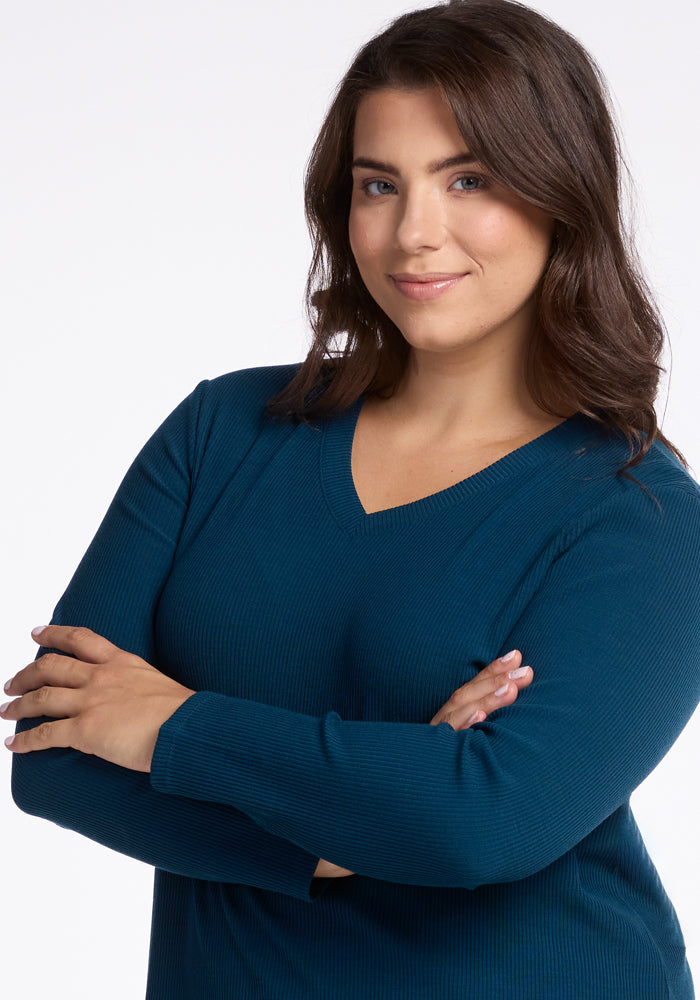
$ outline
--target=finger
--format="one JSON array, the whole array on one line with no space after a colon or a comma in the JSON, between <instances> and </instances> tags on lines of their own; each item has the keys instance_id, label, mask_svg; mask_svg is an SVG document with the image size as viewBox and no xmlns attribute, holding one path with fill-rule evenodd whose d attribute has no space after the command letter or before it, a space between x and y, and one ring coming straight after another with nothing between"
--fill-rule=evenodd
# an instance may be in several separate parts
<instances>
[{"instance_id":1,"label":"finger","mask_svg":"<svg viewBox=\"0 0 700 1000\"><path fill-rule=\"evenodd\" d=\"M513 663L519 663L521 658L519 654L510 660L506 667L508 673L504 676L502 663L495 661L455 692L432 719L431 725L446 721L455 728L463 728L469 719L471 724L484 719L471 720L474 713L480 710L488 714L500 705L509 704L517 697L518 692L531 683L534 675L530 666L521 666L513 667Z\"/></svg>"},{"instance_id":2,"label":"finger","mask_svg":"<svg viewBox=\"0 0 700 1000\"><path fill-rule=\"evenodd\" d=\"M95 666L58 653L47 653L18 672L4 687L6 693L14 696L23 695L30 691L46 686L74 688L84 686Z\"/></svg>"},{"instance_id":3,"label":"finger","mask_svg":"<svg viewBox=\"0 0 700 1000\"><path fill-rule=\"evenodd\" d=\"M503 675L507 672L509 680L514 680L520 687L525 686L524 682L528 675L522 675L520 666L522 659L522 655L519 650L514 650L493 661L484 668L474 677L455 691L431 721L432 725L447 720L443 717L458 710L462 712L466 709L470 709L467 713L467 717L473 713L479 705L480 699L490 694L504 683ZM530 674L527 684L532 679Z\"/></svg>"},{"instance_id":4,"label":"finger","mask_svg":"<svg viewBox=\"0 0 700 1000\"><path fill-rule=\"evenodd\" d=\"M517 680L507 680L491 693L480 699L478 707L472 713L471 708L453 710L446 721L456 730L469 728L479 722L485 721L488 716L498 709L511 705L515 702L522 687L530 683L534 675L530 668L526 667L528 674Z\"/></svg>"},{"instance_id":5,"label":"finger","mask_svg":"<svg viewBox=\"0 0 700 1000\"><path fill-rule=\"evenodd\" d=\"M44 686L31 691L23 696L0 706L0 718L9 721L18 721L24 719L46 716L53 718L65 718L77 715L81 706L80 694L74 689Z\"/></svg>"},{"instance_id":6,"label":"finger","mask_svg":"<svg viewBox=\"0 0 700 1000\"><path fill-rule=\"evenodd\" d=\"M513 650L503 656L493 661L485 667L474 677L454 691L447 704L451 710L475 703L481 698L490 693L504 683L504 675L516 681L520 687L525 686L522 682L523 676L521 672L522 653L518 650Z\"/></svg>"},{"instance_id":7,"label":"finger","mask_svg":"<svg viewBox=\"0 0 700 1000\"><path fill-rule=\"evenodd\" d=\"M32 638L43 647L57 649L83 661L94 663L104 662L119 651L117 647L104 637L93 632L89 629L81 626L69 626L49 625L32 629Z\"/></svg>"},{"instance_id":8,"label":"finger","mask_svg":"<svg viewBox=\"0 0 700 1000\"><path fill-rule=\"evenodd\" d=\"M5 745L14 753L24 753L56 747L72 747L75 730L74 720L70 719L62 719L57 721L43 723L33 728L13 735L5 739Z\"/></svg>"},{"instance_id":9,"label":"finger","mask_svg":"<svg viewBox=\"0 0 700 1000\"><path fill-rule=\"evenodd\" d=\"M346 877L355 874L349 870L328 862L320 858L313 877L324 878Z\"/></svg>"},{"instance_id":10,"label":"finger","mask_svg":"<svg viewBox=\"0 0 700 1000\"><path fill-rule=\"evenodd\" d=\"M508 672L515 669L519 668L522 662L522 655L521 651L514 649L504 654L500 657L490 663L482 672L483 674L496 675Z\"/></svg>"}]
</instances>

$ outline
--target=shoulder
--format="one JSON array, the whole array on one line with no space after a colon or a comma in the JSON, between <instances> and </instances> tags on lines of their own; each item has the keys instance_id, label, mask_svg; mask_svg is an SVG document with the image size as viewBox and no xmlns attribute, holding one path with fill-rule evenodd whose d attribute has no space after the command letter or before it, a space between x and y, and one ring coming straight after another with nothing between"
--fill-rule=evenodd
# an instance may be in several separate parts
<instances>
[{"instance_id":1,"label":"shoulder","mask_svg":"<svg viewBox=\"0 0 700 1000\"><path fill-rule=\"evenodd\" d=\"M604 539L608 560L620 559L631 564L644 564L652 572L654 567L685 567L688 584L697 591L697 571L692 569L700 558L700 486L667 447L657 440L642 459L625 474L618 472L630 455L626 440L589 428L588 445L585 450L586 479L580 486L578 516L571 536L584 537L590 533ZM634 549L635 557L629 555Z\"/></svg>"},{"instance_id":2,"label":"shoulder","mask_svg":"<svg viewBox=\"0 0 700 1000\"><path fill-rule=\"evenodd\" d=\"M292 379L300 367L297 363L284 365L259 367L237 370L206 381L200 384L203 399L210 407L227 409L232 408L240 412L249 410L258 415L263 413L269 400L283 389Z\"/></svg>"},{"instance_id":3,"label":"shoulder","mask_svg":"<svg viewBox=\"0 0 700 1000\"><path fill-rule=\"evenodd\" d=\"M267 404L294 377L299 367L298 363L285 365L260 367L237 370L199 383L182 405L188 406L193 410L198 437L205 436L213 428L245 436L251 434L255 435L269 419L266 415Z\"/></svg>"},{"instance_id":4,"label":"shoulder","mask_svg":"<svg viewBox=\"0 0 700 1000\"><path fill-rule=\"evenodd\" d=\"M283 365L240 370L200 382L166 419L156 431L140 455L152 452L154 447L168 455L188 476L196 476L205 455L211 455L228 466L242 458L264 428L273 426L273 421L266 413L267 403L293 378L298 365Z\"/></svg>"},{"instance_id":5,"label":"shoulder","mask_svg":"<svg viewBox=\"0 0 700 1000\"><path fill-rule=\"evenodd\" d=\"M625 472L620 471L629 459L629 445L623 435L584 416L578 414L559 426L559 436L548 455L554 468L588 501L598 502L604 498L624 500L631 505L644 494L662 492L666 495L683 495L695 503L700 503L700 487L690 473L664 444L656 440L643 458Z\"/></svg>"},{"instance_id":6,"label":"shoulder","mask_svg":"<svg viewBox=\"0 0 700 1000\"><path fill-rule=\"evenodd\" d=\"M631 467L626 474L617 472L612 476L611 496L622 509L646 511L655 506L660 517L682 510L693 516L696 522L700 514L700 487L690 473L664 444L656 439L647 453L637 465ZM617 440L609 443L610 458L618 470L628 458L628 443Z\"/></svg>"},{"instance_id":7,"label":"shoulder","mask_svg":"<svg viewBox=\"0 0 700 1000\"><path fill-rule=\"evenodd\" d=\"M622 548L657 549L657 556L666 550L670 559L681 547L697 552L700 541L700 488L691 475L664 445L656 440L647 454L624 474L619 471L629 458L629 445L622 435L613 433L588 418L577 415L551 435L538 466L538 474L522 484L519 502L534 512L544 535L550 539L554 556L587 539L597 538L598 550L620 553Z\"/></svg>"},{"instance_id":8,"label":"shoulder","mask_svg":"<svg viewBox=\"0 0 700 1000\"><path fill-rule=\"evenodd\" d=\"M658 489L672 494L676 492L688 497L696 506L700 504L700 486L688 471L666 446L657 440L639 465L639 480L651 490Z\"/></svg>"},{"instance_id":9,"label":"shoulder","mask_svg":"<svg viewBox=\"0 0 700 1000\"><path fill-rule=\"evenodd\" d=\"M647 455L631 473L640 485L633 482L626 484L634 489L625 489L625 496L630 496L625 507L630 507L634 497L634 515L628 513L626 518L635 524L641 545L652 551L656 548L658 560L664 561L670 572L678 572L683 564L687 570L687 584L697 595L699 580L697 567L700 562L700 486L672 453L661 442L655 441Z\"/></svg>"}]
</instances>

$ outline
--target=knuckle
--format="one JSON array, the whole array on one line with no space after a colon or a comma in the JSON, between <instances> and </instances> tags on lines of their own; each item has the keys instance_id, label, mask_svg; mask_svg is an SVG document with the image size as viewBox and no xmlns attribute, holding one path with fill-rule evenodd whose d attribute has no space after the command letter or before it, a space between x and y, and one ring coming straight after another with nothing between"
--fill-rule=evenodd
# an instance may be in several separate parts
<instances>
[{"instance_id":1,"label":"knuckle","mask_svg":"<svg viewBox=\"0 0 700 1000\"><path fill-rule=\"evenodd\" d=\"M52 652L44 654L37 662L37 666L42 674L49 674L56 669L64 658L59 653Z\"/></svg>"},{"instance_id":2,"label":"knuckle","mask_svg":"<svg viewBox=\"0 0 700 1000\"><path fill-rule=\"evenodd\" d=\"M50 690L51 690L49 686L43 686L37 689L36 689L33 696L38 705L42 705L45 704L50 694Z\"/></svg>"},{"instance_id":3,"label":"knuckle","mask_svg":"<svg viewBox=\"0 0 700 1000\"><path fill-rule=\"evenodd\" d=\"M120 676L119 671L103 665L99 665L97 669L93 669L90 673L85 686L85 690L97 698L104 697L105 693L120 687Z\"/></svg>"},{"instance_id":4,"label":"knuckle","mask_svg":"<svg viewBox=\"0 0 700 1000\"><path fill-rule=\"evenodd\" d=\"M83 626L74 626L69 629L68 637L71 642L82 643L92 635L92 631Z\"/></svg>"},{"instance_id":5,"label":"knuckle","mask_svg":"<svg viewBox=\"0 0 700 1000\"><path fill-rule=\"evenodd\" d=\"M445 722L449 725L454 729L458 727L455 725L457 712L453 711L448 711L443 717L441 721Z\"/></svg>"},{"instance_id":6,"label":"knuckle","mask_svg":"<svg viewBox=\"0 0 700 1000\"><path fill-rule=\"evenodd\" d=\"M38 726L33 730L35 739L39 744L49 744L51 741L51 723L45 722Z\"/></svg>"},{"instance_id":7,"label":"knuckle","mask_svg":"<svg viewBox=\"0 0 700 1000\"><path fill-rule=\"evenodd\" d=\"M459 707L464 706L469 701L472 696L472 692L470 687L470 683L467 683L454 692L450 699L450 703Z\"/></svg>"}]
</instances>

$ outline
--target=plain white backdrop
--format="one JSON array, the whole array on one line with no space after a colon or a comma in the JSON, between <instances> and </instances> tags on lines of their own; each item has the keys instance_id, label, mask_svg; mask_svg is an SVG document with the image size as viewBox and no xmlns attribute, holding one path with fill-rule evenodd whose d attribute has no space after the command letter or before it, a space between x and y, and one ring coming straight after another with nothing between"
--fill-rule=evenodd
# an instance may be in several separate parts
<instances>
[{"instance_id":1,"label":"plain white backdrop","mask_svg":"<svg viewBox=\"0 0 700 1000\"><path fill-rule=\"evenodd\" d=\"M429 3L375 0L329 5L310 0L242 4L232 0L5 0L0 35L0 95L2 222L0 233L1 392L4 469L1 524L6 678L34 657L29 628L47 621L130 461L151 432L200 379L241 367L300 359L308 342L301 303L309 250L302 210L303 167L331 93L357 47L401 11ZM699 143L693 108L697 106L699 9L696 0L622 0L541 0L535 6L578 36L596 56L612 86L638 191L637 227L643 258L665 314L673 347L673 370L664 430L700 471L700 438L695 377L700 360L696 319ZM114 1000L143 996L149 931L151 870L15 809L9 797L10 754L0 747L2 840L5 860L1 937L4 949L3 991L30 997ZM644 837L680 916L696 981L700 981L700 878L696 845L700 835L697 770L700 762L700 717L697 713L674 748L632 799Z\"/></svg>"}]
</instances>

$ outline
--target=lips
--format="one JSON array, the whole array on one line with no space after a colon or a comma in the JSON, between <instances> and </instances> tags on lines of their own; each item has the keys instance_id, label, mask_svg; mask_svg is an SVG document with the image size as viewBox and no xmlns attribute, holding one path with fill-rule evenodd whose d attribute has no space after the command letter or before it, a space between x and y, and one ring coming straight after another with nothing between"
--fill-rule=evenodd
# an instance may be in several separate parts
<instances>
[{"instance_id":1,"label":"lips","mask_svg":"<svg viewBox=\"0 0 700 1000\"><path fill-rule=\"evenodd\" d=\"M465 277L465 273L442 273L433 272L421 274L397 273L389 276L399 292L408 298L415 300L424 300L437 298L454 287Z\"/></svg>"}]
</instances>

